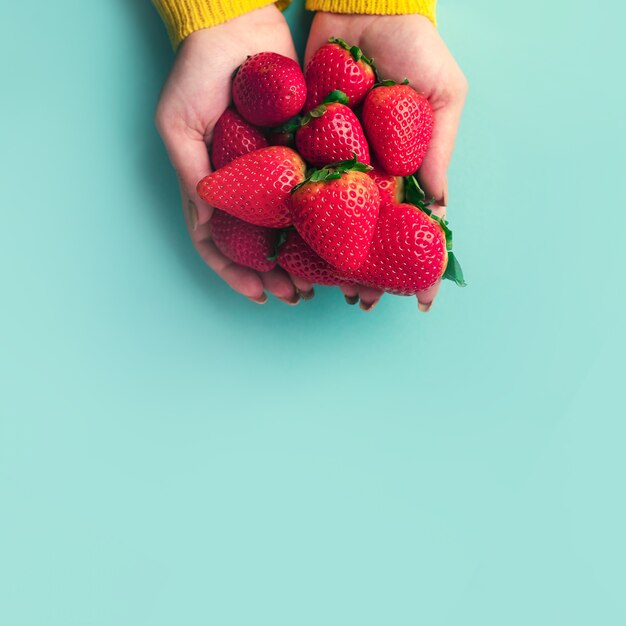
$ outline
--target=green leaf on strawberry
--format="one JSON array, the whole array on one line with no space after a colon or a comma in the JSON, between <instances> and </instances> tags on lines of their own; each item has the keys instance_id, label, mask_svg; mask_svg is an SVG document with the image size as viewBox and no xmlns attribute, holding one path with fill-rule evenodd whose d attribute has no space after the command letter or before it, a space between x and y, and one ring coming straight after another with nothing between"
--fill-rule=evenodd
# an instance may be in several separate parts
<instances>
[{"instance_id":1,"label":"green leaf on strawberry","mask_svg":"<svg viewBox=\"0 0 626 626\"><path fill-rule=\"evenodd\" d=\"M429 205L433 203L434 198L429 201L426 200L426 195L414 174L409 176L405 177L405 201L415 205L422 209L426 209Z\"/></svg>"},{"instance_id":2,"label":"green leaf on strawberry","mask_svg":"<svg viewBox=\"0 0 626 626\"><path fill-rule=\"evenodd\" d=\"M442 278L450 280L456 283L459 287L464 287L468 284L465 282L462 269L456 257L452 251L448 251L448 262Z\"/></svg>"},{"instance_id":3,"label":"green leaf on strawberry","mask_svg":"<svg viewBox=\"0 0 626 626\"><path fill-rule=\"evenodd\" d=\"M336 103L340 103L346 105L349 103L349 99L347 95L342 91L338 89L335 89L326 96L323 101L324 104Z\"/></svg>"},{"instance_id":4,"label":"green leaf on strawberry","mask_svg":"<svg viewBox=\"0 0 626 626\"><path fill-rule=\"evenodd\" d=\"M280 229L278 235L274 249L273 254L267 257L267 261L275 261L278 257L279 250L286 240L288 232L295 230L293 226L290 226L285 228Z\"/></svg>"},{"instance_id":5,"label":"green leaf on strawberry","mask_svg":"<svg viewBox=\"0 0 626 626\"><path fill-rule=\"evenodd\" d=\"M385 79L377 82L373 85L372 89L379 87L386 86L384 87L389 87L397 85L409 85L409 81L407 77L403 81L399 82L389 79Z\"/></svg>"},{"instance_id":6,"label":"green leaf on strawberry","mask_svg":"<svg viewBox=\"0 0 626 626\"><path fill-rule=\"evenodd\" d=\"M292 133L296 132L301 125L301 116L295 116L283 124L279 126L272 129L272 132L277 134L284 133Z\"/></svg>"},{"instance_id":7,"label":"green leaf on strawberry","mask_svg":"<svg viewBox=\"0 0 626 626\"><path fill-rule=\"evenodd\" d=\"M344 105L348 104L349 100L346 94L340 90L333 90L326 96L321 104L314 108L303 116L300 121L299 126L304 126L310 123L313 119L321 117L326 113L327 109L326 105L328 104L339 103Z\"/></svg>"},{"instance_id":8,"label":"green leaf on strawberry","mask_svg":"<svg viewBox=\"0 0 626 626\"><path fill-rule=\"evenodd\" d=\"M351 171L356 171L365 173L373 169L371 165L359 162L356 153L352 153L354 158L329 164L319 169L313 169L309 171L308 176L304 181L294 187L291 191L292 195L298 189L308 182L320 182L324 181L337 180L341 178L342 174Z\"/></svg>"},{"instance_id":9,"label":"green leaf on strawberry","mask_svg":"<svg viewBox=\"0 0 626 626\"><path fill-rule=\"evenodd\" d=\"M356 62L362 60L369 65L373 67L373 59L366 57L358 46L353 46L349 45L346 41L340 38L330 37L328 41L329 43L333 43L338 45L350 52Z\"/></svg>"}]
</instances>

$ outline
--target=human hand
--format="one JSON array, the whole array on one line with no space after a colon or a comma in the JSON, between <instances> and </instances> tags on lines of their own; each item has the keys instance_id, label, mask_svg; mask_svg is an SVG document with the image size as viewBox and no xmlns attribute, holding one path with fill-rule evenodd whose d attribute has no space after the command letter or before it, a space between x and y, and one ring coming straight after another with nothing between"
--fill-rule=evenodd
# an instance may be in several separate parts
<instances>
[{"instance_id":1,"label":"human hand","mask_svg":"<svg viewBox=\"0 0 626 626\"><path fill-rule=\"evenodd\" d=\"M467 91L467 82L459 67L431 22L425 17L417 14L393 16L350 15L318 12L313 20L305 55L305 66L318 48L325 44L330 36L340 37L352 45L358 45L367 56L373 58L381 78L401 81L408 77L411 86L428 98L434 111L435 121L432 139L428 151L418 172L418 178L428 198L434 198L435 202L431 207L436 214L444 217L448 200L447 172ZM441 282L417 294L419 308L424 311L429 310Z\"/></svg>"},{"instance_id":2,"label":"human hand","mask_svg":"<svg viewBox=\"0 0 626 626\"><path fill-rule=\"evenodd\" d=\"M220 252L211 239L208 225L213 209L199 198L196 191L197 182L212 171L207 148L211 141L214 126L231 101L231 81L234 70L250 55L266 51L273 51L297 59L288 26L281 13L273 4L211 28L199 30L189 35L182 44L171 72L165 84L157 107L155 120L179 179L183 208L192 241L203 261L235 290L257 303L263 304L267 299L265 289L288 304L296 304L301 296L306 299L313 297L312 285L288 274L278 267L268 272L258 272L232 262Z\"/></svg>"}]
</instances>

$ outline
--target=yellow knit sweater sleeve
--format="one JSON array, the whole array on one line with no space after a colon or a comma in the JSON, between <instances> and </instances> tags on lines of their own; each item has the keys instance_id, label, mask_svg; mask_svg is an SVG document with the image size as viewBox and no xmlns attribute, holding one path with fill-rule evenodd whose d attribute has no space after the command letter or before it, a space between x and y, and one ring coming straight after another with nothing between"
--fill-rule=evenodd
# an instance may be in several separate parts
<instances>
[{"instance_id":1,"label":"yellow knit sweater sleeve","mask_svg":"<svg viewBox=\"0 0 626 626\"><path fill-rule=\"evenodd\" d=\"M281 10L289 4L289 0L152 0L164 22L174 48L176 48L186 36L195 31L222 23L248 12L274 3ZM322 11L338 13L359 14L393 15L415 13L422 14L435 23L435 10L436 0L306 0L306 8L313 11Z\"/></svg>"},{"instance_id":2,"label":"yellow knit sweater sleeve","mask_svg":"<svg viewBox=\"0 0 626 626\"><path fill-rule=\"evenodd\" d=\"M420 14L426 16L436 25L436 0L306 0L306 8L313 11L322 11L334 13L384 15Z\"/></svg>"},{"instance_id":3,"label":"yellow knit sweater sleeve","mask_svg":"<svg viewBox=\"0 0 626 626\"><path fill-rule=\"evenodd\" d=\"M280 10L288 5L290 0L234 0L152 0L166 26L173 47L177 48L184 38L191 33L200 29L215 26L251 11L274 3Z\"/></svg>"}]
</instances>

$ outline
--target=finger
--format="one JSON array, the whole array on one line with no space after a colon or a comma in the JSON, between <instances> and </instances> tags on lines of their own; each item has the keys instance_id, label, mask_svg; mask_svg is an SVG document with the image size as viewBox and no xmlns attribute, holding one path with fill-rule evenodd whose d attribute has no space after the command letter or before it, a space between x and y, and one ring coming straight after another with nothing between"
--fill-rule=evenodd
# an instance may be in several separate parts
<instances>
[{"instance_id":1,"label":"finger","mask_svg":"<svg viewBox=\"0 0 626 626\"><path fill-rule=\"evenodd\" d=\"M384 292L381 290L370 287L359 285L358 289L360 301L360 308L364 311L371 311L379 302Z\"/></svg>"},{"instance_id":2,"label":"finger","mask_svg":"<svg viewBox=\"0 0 626 626\"><path fill-rule=\"evenodd\" d=\"M160 130L171 161L178 175L185 204L185 209L188 214L195 214L198 224L204 224L209 221L212 213L212 208L199 198L196 189L197 183L205 176L211 172L211 168L208 151L203 136L199 133L188 128L176 129L161 126Z\"/></svg>"},{"instance_id":3,"label":"finger","mask_svg":"<svg viewBox=\"0 0 626 626\"><path fill-rule=\"evenodd\" d=\"M356 305L359 301L359 294L357 285L340 285L340 289L342 292L346 301L350 305Z\"/></svg>"},{"instance_id":4,"label":"finger","mask_svg":"<svg viewBox=\"0 0 626 626\"><path fill-rule=\"evenodd\" d=\"M279 299L287 304L294 305L298 304L300 297L288 274L281 268L277 267L267 272L260 272L259 275L265 288Z\"/></svg>"},{"instance_id":5,"label":"finger","mask_svg":"<svg viewBox=\"0 0 626 626\"><path fill-rule=\"evenodd\" d=\"M452 154L463 107L465 96L460 92L454 99L447 102L440 107L434 109L434 122L433 133L427 153L417 173L418 179L428 198L434 197L441 204L446 205L448 200L447 181L447 172Z\"/></svg>"},{"instance_id":6,"label":"finger","mask_svg":"<svg viewBox=\"0 0 626 626\"><path fill-rule=\"evenodd\" d=\"M267 300L262 279L254 270L236 264L222 254L208 236L201 239L193 238L195 247L202 258L209 267L233 289L239 293L261 304ZM200 227L200 234L204 234L208 227Z\"/></svg>"},{"instance_id":7,"label":"finger","mask_svg":"<svg viewBox=\"0 0 626 626\"><path fill-rule=\"evenodd\" d=\"M416 294L418 305L418 309L422 312L427 312L431 309L432 305L441 285L441 279L433 285L425 290L420 291Z\"/></svg>"},{"instance_id":8,"label":"finger","mask_svg":"<svg viewBox=\"0 0 626 626\"><path fill-rule=\"evenodd\" d=\"M298 277L292 274L289 274L290 278L300 295L303 300L309 300L313 298L315 294L313 284Z\"/></svg>"}]
</instances>

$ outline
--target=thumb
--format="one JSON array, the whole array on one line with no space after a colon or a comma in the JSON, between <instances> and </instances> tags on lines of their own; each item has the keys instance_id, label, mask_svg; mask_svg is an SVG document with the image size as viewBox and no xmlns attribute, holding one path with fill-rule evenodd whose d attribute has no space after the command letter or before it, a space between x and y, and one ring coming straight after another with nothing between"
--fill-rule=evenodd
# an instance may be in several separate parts
<instances>
[{"instance_id":1,"label":"thumb","mask_svg":"<svg viewBox=\"0 0 626 626\"><path fill-rule=\"evenodd\" d=\"M447 205L447 171L453 150L464 102L464 96L456 100L450 101L440 108L434 109L434 122L433 133L427 153L417 173L418 179L428 198L434 198L438 204Z\"/></svg>"},{"instance_id":2,"label":"thumb","mask_svg":"<svg viewBox=\"0 0 626 626\"><path fill-rule=\"evenodd\" d=\"M177 173L180 182L185 211L191 228L195 230L196 225L208 222L214 210L197 195L196 187L198 182L212 171L207 147L202 136L198 133L191 134L189 129L176 130L162 129L161 133L171 161Z\"/></svg>"}]
</instances>

